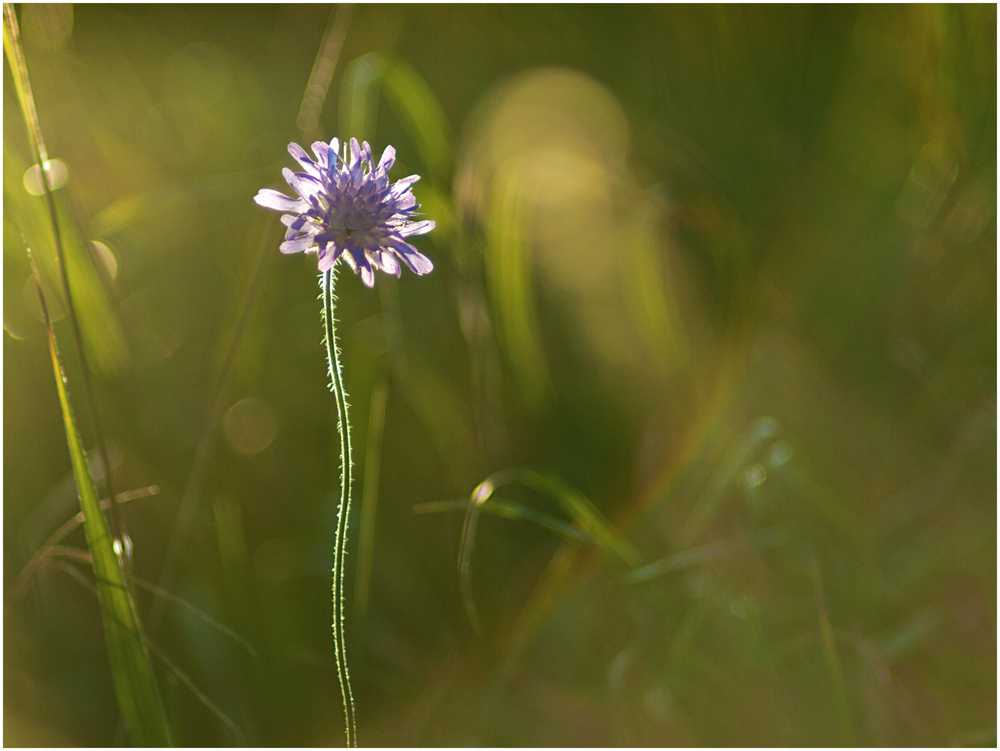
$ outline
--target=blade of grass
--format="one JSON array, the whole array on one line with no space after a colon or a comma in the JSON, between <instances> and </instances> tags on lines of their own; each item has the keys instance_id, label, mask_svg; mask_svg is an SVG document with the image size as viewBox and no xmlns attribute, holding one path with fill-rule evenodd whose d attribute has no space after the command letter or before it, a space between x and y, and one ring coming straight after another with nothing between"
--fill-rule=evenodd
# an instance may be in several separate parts
<instances>
[{"instance_id":1,"label":"blade of grass","mask_svg":"<svg viewBox=\"0 0 1000 751\"><path fill-rule=\"evenodd\" d=\"M162 661L167 668L183 683L189 688L198 700L224 724L229 728L236 738L237 745L241 747L245 745L244 737L236 723L218 708L196 685L193 681L154 644L146 640L147 648ZM56 559L47 561L44 568L66 573L96 596L100 596L97 588L82 571L72 564L66 561ZM88 555L86 562L90 564L91 560Z\"/></svg>"},{"instance_id":2,"label":"blade of grass","mask_svg":"<svg viewBox=\"0 0 1000 751\"><path fill-rule=\"evenodd\" d=\"M226 715L219 707L212 702L182 670L166 656L164 652L151 642L147 642L150 651L188 688L203 705L233 733L237 746L241 747L245 746L245 739L242 732L233 720Z\"/></svg>"},{"instance_id":3,"label":"blade of grass","mask_svg":"<svg viewBox=\"0 0 1000 751\"><path fill-rule=\"evenodd\" d=\"M811 565L821 642L829 675L839 730L841 736L840 741L844 747L856 746L848 698L841 664L837 650L832 626L826 609L821 572L817 558L814 553L811 557Z\"/></svg>"},{"instance_id":4,"label":"blade of grass","mask_svg":"<svg viewBox=\"0 0 1000 751\"><path fill-rule=\"evenodd\" d=\"M626 578L630 583L643 583L664 575L687 569L731 555L740 554L749 550L761 550L785 544L795 538L795 534L790 529L779 527L748 536L744 541L731 542L724 540L684 550L672 555L631 570Z\"/></svg>"},{"instance_id":5,"label":"blade of grass","mask_svg":"<svg viewBox=\"0 0 1000 751\"><path fill-rule=\"evenodd\" d=\"M48 333L49 347L71 460L78 490L87 538L98 588L99 601L119 707L132 743L138 746L170 746L170 735L158 687L153 672L132 598L126 581L121 558L116 551L91 479L70 404L54 332L49 318L39 276L29 249L29 256Z\"/></svg>"},{"instance_id":6,"label":"blade of grass","mask_svg":"<svg viewBox=\"0 0 1000 751\"><path fill-rule=\"evenodd\" d=\"M637 566L640 560L638 552L624 537L617 532L594 504L582 493L559 478L526 468L514 470L513 481L519 482L556 501L573 521L601 547L619 559L630 568Z\"/></svg>"},{"instance_id":7,"label":"blade of grass","mask_svg":"<svg viewBox=\"0 0 1000 751\"><path fill-rule=\"evenodd\" d=\"M757 420L749 430L741 443L729 451L705 491L700 497L677 537L679 544L685 547L689 547L708 523L712 520L718 510L725 493L731 482L763 443L777 436L779 431L778 423L772 418L766 416Z\"/></svg>"},{"instance_id":8,"label":"blade of grass","mask_svg":"<svg viewBox=\"0 0 1000 751\"><path fill-rule=\"evenodd\" d=\"M487 513L511 520L523 520L535 522L541 526L572 540L597 544L595 540L578 528L570 525L547 514L535 511L518 503L504 500L491 500L490 504L476 501L475 494L472 500L439 501L419 504L414 507L414 512L420 514L464 509L467 513L464 524L459 557L459 568L461 595L464 606L477 634L482 636L482 628L471 590L471 558L475 541L475 532L479 514Z\"/></svg>"},{"instance_id":9,"label":"blade of grass","mask_svg":"<svg viewBox=\"0 0 1000 751\"><path fill-rule=\"evenodd\" d=\"M664 271L664 264L669 261L669 255L662 252L659 224L664 211L664 202L653 192L638 197L628 242L623 243L623 252L618 255L622 281L627 291L628 311L632 318L636 330L665 374L686 363L688 352L671 288L664 281L670 277Z\"/></svg>"},{"instance_id":10,"label":"blade of grass","mask_svg":"<svg viewBox=\"0 0 1000 751\"><path fill-rule=\"evenodd\" d=\"M256 658L259 654L248 641L227 627L212 618L186 601L161 588L133 574L130 578L132 584L148 591L184 609L206 624L229 638L242 647L252 656ZM93 566L93 556L85 550L68 546L53 545L45 550L45 555L38 564L37 571L42 572L45 568L56 564L60 558L66 558ZM21 592L15 592L16 597Z\"/></svg>"},{"instance_id":11,"label":"blade of grass","mask_svg":"<svg viewBox=\"0 0 1000 751\"><path fill-rule=\"evenodd\" d=\"M246 639L209 616L183 599L176 596L164 589L133 575L131 580L136 586L151 592L157 596L186 610L207 625L233 640L237 644L246 650L251 656L256 658L258 654L256 650Z\"/></svg>"},{"instance_id":12,"label":"blade of grass","mask_svg":"<svg viewBox=\"0 0 1000 751\"><path fill-rule=\"evenodd\" d=\"M528 205L524 197L529 183L521 160L510 160L493 176L491 196L486 214L484 260L489 294L502 349L514 372L523 398L531 409L538 410L548 401L554 388L539 325L533 275L534 262L529 239L526 235Z\"/></svg>"},{"instance_id":13,"label":"blade of grass","mask_svg":"<svg viewBox=\"0 0 1000 751\"><path fill-rule=\"evenodd\" d=\"M74 301L89 362L94 364L98 372L120 374L132 357L118 312L121 298L102 261L98 258L94 243L85 240L89 235L86 222L68 189L55 190L55 196L68 267L67 272L74 294ZM32 172L38 171L34 156L29 160L5 142L3 155L4 189L4 216L13 229L9 236L13 238L18 232L26 238L25 244L37 248L50 247L52 234L51 223L52 216L43 195L34 196L25 189L23 177L31 165ZM58 257L56 253L40 253L35 256L50 301L50 311L55 322L64 316L65 304L60 287Z\"/></svg>"},{"instance_id":14,"label":"blade of grass","mask_svg":"<svg viewBox=\"0 0 1000 751\"><path fill-rule=\"evenodd\" d=\"M452 155L450 145L450 130L444 110L430 85L415 69L403 60L391 55L383 55L382 84L391 104L413 138L422 161L433 182L439 185L445 184L451 167Z\"/></svg>"},{"instance_id":15,"label":"blade of grass","mask_svg":"<svg viewBox=\"0 0 1000 751\"><path fill-rule=\"evenodd\" d=\"M32 577L50 554L52 549L75 529L85 522L82 510L58 528L35 552L19 574L14 589L14 598L20 597ZM152 496L159 492L159 486L153 485L145 488L123 492L118 499L121 504L140 498ZM110 499L105 499L100 502L101 511L109 509L111 503Z\"/></svg>"},{"instance_id":16,"label":"blade of grass","mask_svg":"<svg viewBox=\"0 0 1000 751\"><path fill-rule=\"evenodd\" d=\"M388 53L370 52L353 60L346 66L341 85L340 110L341 135L367 139L374 135L380 94L383 89L399 119L412 138L425 168L426 175L435 183L440 185L446 183L452 160L450 130L444 110L428 83L417 71L404 61Z\"/></svg>"},{"instance_id":17,"label":"blade of grass","mask_svg":"<svg viewBox=\"0 0 1000 751\"><path fill-rule=\"evenodd\" d=\"M319 119L344 41L353 9L353 4L341 3L332 12L305 90L297 119L297 124L306 144L320 139Z\"/></svg>"},{"instance_id":18,"label":"blade of grass","mask_svg":"<svg viewBox=\"0 0 1000 751\"><path fill-rule=\"evenodd\" d=\"M493 474L474 489L466 507L467 511L461 539L458 565L462 600L477 633L481 635L482 629L471 591L471 562L475 541L475 533L479 517L488 507L497 504L490 499L500 487L511 484L520 484L552 499L573 520L575 527L586 539L620 560L630 568L635 568L641 560L638 551L616 531L584 494L558 478L527 468L510 468ZM507 513L522 513L517 505L512 509L508 501L505 509ZM547 526L547 515L539 515L534 520ZM554 519L557 532L562 523Z\"/></svg>"},{"instance_id":19,"label":"blade of grass","mask_svg":"<svg viewBox=\"0 0 1000 751\"><path fill-rule=\"evenodd\" d=\"M3 39L5 53L10 67L23 117L42 178L41 182L49 211L52 231L66 306L72 329L74 344L81 367L81 376L90 411L99 452L105 471L105 481L111 501L111 530L116 540L121 540L121 548L127 553L122 565L129 566L131 548L124 525L118 511L109 456L100 425L100 418L80 328L70 288L65 251L63 245L57 206L47 177L49 162L36 110L20 39L17 19L12 4L4 2L4 22Z\"/></svg>"},{"instance_id":20,"label":"blade of grass","mask_svg":"<svg viewBox=\"0 0 1000 751\"><path fill-rule=\"evenodd\" d=\"M473 492L464 521L460 544L458 564L460 587L460 595L476 636L483 637L483 631L482 624L473 598L471 585L472 577L471 561L475 542L477 522L483 506L493 489L491 488L477 495L477 491L484 487L482 483Z\"/></svg>"},{"instance_id":21,"label":"blade of grass","mask_svg":"<svg viewBox=\"0 0 1000 751\"><path fill-rule=\"evenodd\" d=\"M683 551L672 556L666 557L635 569L629 573L627 580L636 583L644 582L668 573L684 569L721 558L734 552L735 546L727 541L719 541Z\"/></svg>"},{"instance_id":22,"label":"blade of grass","mask_svg":"<svg viewBox=\"0 0 1000 751\"><path fill-rule=\"evenodd\" d=\"M65 572L96 596L98 596L98 592L97 588L87 577L81 570L69 562L56 559L46 562L45 568Z\"/></svg>"},{"instance_id":23,"label":"blade of grass","mask_svg":"<svg viewBox=\"0 0 1000 751\"><path fill-rule=\"evenodd\" d=\"M594 540L580 529L545 513L539 512L513 501L498 499L482 507L481 512L516 521L530 521L570 539L596 544ZM413 509L414 513L421 514L449 511L467 511L470 502L466 498L457 500L440 501L417 504Z\"/></svg>"},{"instance_id":24,"label":"blade of grass","mask_svg":"<svg viewBox=\"0 0 1000 751\"><path fill-rule=\"evenodd\" d=\"M370 52L353 60L345 66L340 85L338 116L340 132L345 138L355 137L361 140L368 140L375 131L377 114L377 101L380 81L385 68L385 63L382 55L376 52Z\"/></svg>"},{"instance_id":25,"label":"blade of grass","mask_svg":"<svg viewBox=\"0 0 1000 751\"><path fill-rule=\"evenodd\" d=\"M86 551L82 549L70 546L53 546L49 551L51 557L63 557L93 566L93 557Z\"/></svg>"}]
</instances>

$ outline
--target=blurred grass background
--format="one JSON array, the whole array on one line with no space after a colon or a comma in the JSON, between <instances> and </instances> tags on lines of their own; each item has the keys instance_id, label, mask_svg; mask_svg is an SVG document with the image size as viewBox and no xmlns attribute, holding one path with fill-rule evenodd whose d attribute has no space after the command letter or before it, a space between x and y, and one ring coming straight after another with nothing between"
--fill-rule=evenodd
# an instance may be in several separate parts
<instances>
[{"instance_id":1,"label":"blurred grass background","mask_svg":"<svg viewBox=\"0 0 1000 751\"><path fill-rule=\"evenodd\" d=\"M257 188L278 186L309 75L328 26L344 40L315 137L358 136L400 155L392 176L424 175L414 191L438 229L418 243L437 266L429 277L379 278L374 292L342 274L338 310L359 480L348 561L349 654L362 745L996 745L996 6L357 6L339 14L328 6L37 5L17 7L28 66L50 155L65 164L66 183L56 191L118 490L158 486L159 493L124 506L139 576L158 581L187 487L193 515L169 590L247 639L256 657L184 609L167 604L149 636L254 745L341 745L344 731L330 632L330 572L339 468L334 403L327 389L313 258L279 258L276 218L251 203ZM5 745L110 745L120 724L94 596L57 568L16 584L31 556L78 507L22 233L40 260L58 314L54 256L8 69L4 75L4 735ZM462 513L413 513L417 504L465 498L493 471L530 466L583 492L638 553L639 567L541 525L484 514L477 524L471 586L484 629L477 638L462 604L457 569ZM176 743L226 746L239 740L162 664L157 665ZM566 507L529 489L508 486L497 496L568 522ZM93 437L81 394L75 398L81 431ZM155 597L140 591L139 613L149 621ZM66 356L71 389L79 385L74 358ZM55 326L70 353L66 319Z\"/></svg>"}]
</instances>

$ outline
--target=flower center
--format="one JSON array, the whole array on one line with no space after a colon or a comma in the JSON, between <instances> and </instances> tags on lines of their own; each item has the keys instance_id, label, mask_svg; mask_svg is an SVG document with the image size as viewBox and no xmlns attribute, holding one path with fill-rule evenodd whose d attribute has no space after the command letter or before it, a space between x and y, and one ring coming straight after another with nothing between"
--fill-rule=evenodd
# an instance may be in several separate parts
<instances>
[{"instance_id":1,"label":"flower center","mask_svg":"<svg viewBox=\"0 0 1000 751\"><path fill-rule=\"evenodd\" d=\"M334 204L327 216L327 229L336 236L338 244L345 244L352 241L363 246L378 241L375 230L378 223L378 218L366 204L355 195L346 195L341 197L341 201Z\"/></svg>"}]
</instances>

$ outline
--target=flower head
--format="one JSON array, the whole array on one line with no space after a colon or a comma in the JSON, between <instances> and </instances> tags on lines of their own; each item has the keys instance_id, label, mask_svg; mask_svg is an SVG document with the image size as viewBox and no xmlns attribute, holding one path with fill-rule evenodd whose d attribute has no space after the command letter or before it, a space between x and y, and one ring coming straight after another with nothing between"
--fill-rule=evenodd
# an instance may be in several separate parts
<instances>
[{"instance_id":1,"label":"flower head","mask_svg":"<svg viewBox=\"0 0 1000 751\"><path fill-rule=\"evenodd\" d=\"M418 275L429 273L434 265L404 238L430 232L436 224L430 220L410 221L418 207L410 188L420 177L414 174L391 184L386 174L395 160L395 150L389 145L375 167L369 144L352 138L340 156L338 138L328 144L321 141L312 145L315 161L296 143L289 143L288 151L305 171L296 173L285 167L282 175L300 197L291 198L275 190L261 189L253 200L265 208L286 212L280 219L288 229L280 249L284 253L317 252L319 271L328 271L341 256L368 288L374 285L374 268L399 277L401 272L399 259Z\"/></svg>"}]
</instances>

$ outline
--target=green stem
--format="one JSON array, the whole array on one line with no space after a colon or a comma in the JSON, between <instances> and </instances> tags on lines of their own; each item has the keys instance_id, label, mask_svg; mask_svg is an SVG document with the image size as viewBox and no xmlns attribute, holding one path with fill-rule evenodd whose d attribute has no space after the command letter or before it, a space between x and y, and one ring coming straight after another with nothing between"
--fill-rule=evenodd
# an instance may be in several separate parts
<instances>
[{"instance_id":1,"label":"green stem","mask_svg":"<svg viewBox=\"0 0 1000 751\"><path fill-rule=\"evenodd\" d=\"M338 511L335 541L333 576L333 630L338 677L341 689L345 714L345 729L348 747L356 747L356 734L355 711L346 656L344 601L344 573L347 530L351 496L352 464L347 398L343 383L335 332L335 298L334 293L335 271L331 269L320 276L324 302L323 315L329 375L336 400L341 451L341 494Z\"/></svg>"}]
</instances>

